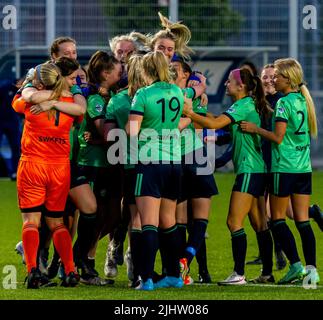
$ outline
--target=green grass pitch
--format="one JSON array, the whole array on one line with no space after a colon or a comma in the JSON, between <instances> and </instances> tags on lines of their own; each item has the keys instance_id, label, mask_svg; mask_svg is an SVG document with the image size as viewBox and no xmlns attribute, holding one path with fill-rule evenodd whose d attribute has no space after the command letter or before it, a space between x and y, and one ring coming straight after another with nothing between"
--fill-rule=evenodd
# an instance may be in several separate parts
<instances>
[{"instance_id":1,"label":"green grass pitch","mask_svg":"<svg viewBox=\"0 0 323 320\"><path fill-rule=\"evenodd\" d=\"M140 292L127 288L126 266L119 267L119 274L113 286L99 287L80 285L76 288L68 288L58 287L35 290L27 290L23 284L25 276L25 267L21 262L21 257L14 252L15 244L21 239L21 217L17 206L16 191L16 186L14 182L4 180L0 181L0 293L0 299L33 299L37 300L48 299L57 299L98 300L102 299L117 300L125 299L140 300L176 299L185 300L254 300L259 299L270 300L297 299L304 300L323 299L323 286L319 286L315 289L306 289L302 287L264 286L258 286L220 287L216 285L216 281L224 279L231 273L233 265L231 250L230 234L226 226L226 218L230 194L234 179L234 174L217 173L215 177L221 194L213 198L212 207L208 229L209 236L207 243L209 269L214 283L209 285L202 285L196 284L180 289L170 289L156 290L152 292ZM313 177L313 194L311 202L323 206L322 198L323 192L323 172L314 172ZM248 219L245 220L245 228L248 238L247 260L253 259L258 253L255 232L251 229ZM312 220L313 228L317 242L317 263L319 272L323 270L323 234ZM17 289L4 289L3 284L6 280L7 274L4 269L6 265L12 265L16 267L17 273ZM106 238L100 242L96 260L97 269L102 277L107 242ZM260 273L260 266L246 266L246 276L249 280ZM299 235L293 223L289 219L288 223L296 238L299 251L302 261L304 262ZM194 260L191 270L191 274L196 281L197 273L196 263ZM279 280L287 269L283 271L274 271L275 280ZM160 270L159 257L155 269ZM323 280L323 272L320 276Z\"/></svg>"}]
</instances>

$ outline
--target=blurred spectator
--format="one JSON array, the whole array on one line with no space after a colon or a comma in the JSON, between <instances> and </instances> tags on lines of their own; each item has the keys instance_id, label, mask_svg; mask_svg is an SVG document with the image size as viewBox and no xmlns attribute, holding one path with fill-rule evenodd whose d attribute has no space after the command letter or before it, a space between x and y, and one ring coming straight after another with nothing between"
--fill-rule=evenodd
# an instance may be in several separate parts
<instances>
[{"instance_id":1,"label":"blurred spectator","mask_svg":"<svg viewBox=\"0 0 323 320\"><path fill-rule=\"evenodd\" d=\"M11 152L11 157L5 162L7 175L12 179L10 180L16 180L16 172L18 163L20 156L20 151L21 127L21 120L19 115L15 112L11 106L12 99L15 94L17 90L18 83L17 81L17 86L12 80L4 79L0 81L0 153L4 149L2 144L4 136L6 136ZM8 156L8 154L3 154L1 155L5 160Z\"/></svg>"}]
</instances>

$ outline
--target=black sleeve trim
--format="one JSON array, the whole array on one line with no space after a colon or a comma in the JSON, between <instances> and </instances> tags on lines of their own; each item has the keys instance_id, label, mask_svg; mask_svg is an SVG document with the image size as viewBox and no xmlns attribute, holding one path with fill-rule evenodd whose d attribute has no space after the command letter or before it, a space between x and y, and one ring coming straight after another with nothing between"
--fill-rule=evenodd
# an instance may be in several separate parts
<instances>
[{"instance_id":1,"label":"black sleeve trim","mask_svg":"<svg viewBox=\"0 0 323 320\"><path fill-rule=\"evenodd\" d=\"M196 89L195 91L194 87L191 87L192 90L193 88L194 94L193 96L192 99L193 101L196 97Z\"/></svg>"},{"instance_id":2,"label":"black sleeve trim","mask_svg":"<svg viewBox=\"0 0 323 320\"><path fill-rule=\"evenodd\" d=\"M140 115L143 116L144 114L144 112L142 112L133 110L129 112L131 113L130 114Z\"/></svg>"},{"instance_id":3,"label":"black sleeve trim","mask_svg":"<svg viewBox=\"0 0 323 320\"><path fill-rule=\"evenodd\" d=\"M288 121L288 120L283 118L277 117L276 119L275 117L275 122L283 122L287 123Z\"/></svg>"},{"instance_id":4,"label":"black sleeve trim","mask_svg":"<svg viewBox=\"0 0 323 320\"><path fill-rule=\"evenodd\" d=\"M234 123L237 121L229 114L230 113L224 112L223 114L230 118L231 122Z\"/></svg>"}]
</instances>

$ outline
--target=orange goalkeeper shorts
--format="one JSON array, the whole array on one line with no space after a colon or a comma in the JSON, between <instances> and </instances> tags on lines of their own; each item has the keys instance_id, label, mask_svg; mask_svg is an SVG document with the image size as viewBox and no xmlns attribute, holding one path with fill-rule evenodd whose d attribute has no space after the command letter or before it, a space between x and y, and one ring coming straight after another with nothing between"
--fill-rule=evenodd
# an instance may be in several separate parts
<instances>
[{"instance_id":1,"label":"orange goalkeeper shorts","mask_svg":"<svg viewBox=\"0 0 323 320\"><path fill-rule=\"evenodd\" d=\"M48 211L64 211L65 206L70 186L70 163L58 164L45 164L21 160L19 162L17 173L17 182L18 202L21 210L35 208L44 205Z\"/></svg>"}]
</instances>

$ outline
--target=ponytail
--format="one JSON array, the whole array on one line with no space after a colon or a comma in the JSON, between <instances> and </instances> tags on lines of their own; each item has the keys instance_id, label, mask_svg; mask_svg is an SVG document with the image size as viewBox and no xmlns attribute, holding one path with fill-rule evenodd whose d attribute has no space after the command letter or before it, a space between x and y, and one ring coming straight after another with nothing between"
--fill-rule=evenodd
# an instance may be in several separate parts
<instances>
[{"instance_id":1,"label":"ponytail","mask_svg":"<svg viewBox=\"0 0 323 320\"><path fill-rule=\"evenodd\" d=\"M258 76L253 76L249 70L244 68L240 70L240 75L242 83L245 85L247 93L251 94L254 99L256 108L256 110L259 114L261 117L268 118L270 111L269 105L266 99L261 80Z\"/></svg>"},{"instance_id":2,"label":"ponytail","mask_svg":"<svg viewBox=\"0 0 323 320\"><path fill-rule=\"evenodd\" d=\"M315 110L315 106L313 100L307 87L305 84L301 83L300 86L300 91L301 93L304 97L306 101L307 110L308 118L308 123L310 131L310 133L313 138L317 138L318 132L317 123L317 119Z\"/></svg>"},{"instance_id":3,"label":"ponytail","mask_svg":"<svg viewBox=\"0 0 323 320\"><path fill-rule=\"evenodd\" d=\"M150 52L144 55L142 60L142 64L145 74L153 81L159 81L170 82L172 78L171 75L169 64L165 56L162 52L158 51L154 52Z\"/></svg>"},{"instance_id":4,"label":"ponytail","mask_svg":"<svg viewBox=\"0 0 323 320\"><path fill-rule=\"evenodd\" d=\"M315 111L315 106L312 98L308 89L304 83L303 76L303 72L301 64L296 60L292 58L285 58L276 60L274 64L276 69L286 78L288 78L290 81L291 88L295 90L299 90L304 97L306 101L307 110L308 118L308 124L310 131L310 133L313 138L316 138L318 133L316 112Z\"/></svg>"},{"instance_id":5,"label":"ponytail","mask_svg":"<svg viewBox=\"0 0 323 320\"><path fill-rule=\"evenodd\" d=\"M258 76L254 76L253 78L256 83L256 85L253 94L255 99L256 109L259 114L267 119L269 119L268 118L270 114L270 108L268 103L266 99L261 80Z\"/></svg>"}]
</instances>

